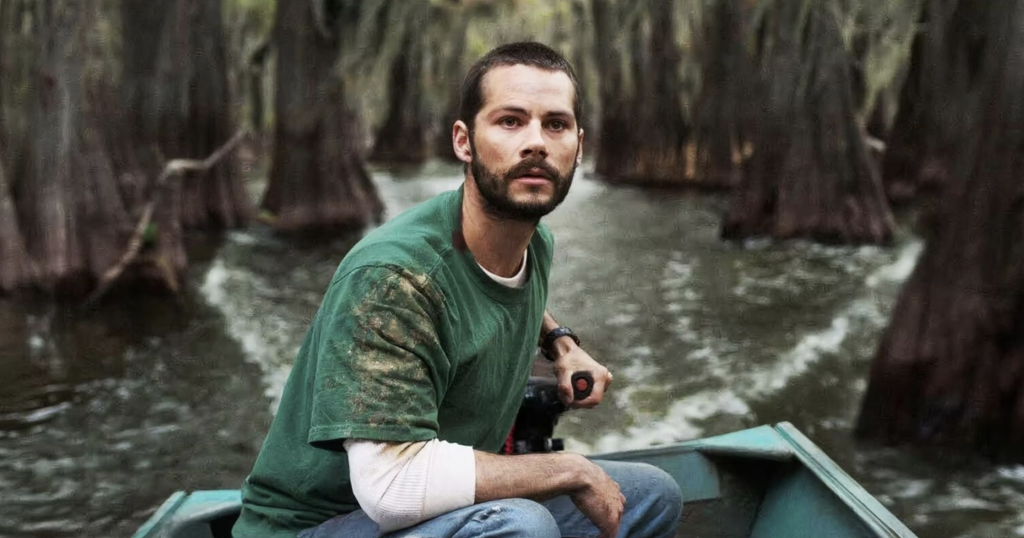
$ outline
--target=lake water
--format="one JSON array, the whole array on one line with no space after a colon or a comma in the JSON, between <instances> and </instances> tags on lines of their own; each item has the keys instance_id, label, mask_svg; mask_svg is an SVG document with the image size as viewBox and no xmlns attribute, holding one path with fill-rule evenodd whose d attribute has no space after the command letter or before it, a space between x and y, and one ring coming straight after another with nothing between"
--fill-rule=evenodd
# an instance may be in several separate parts
<instances>
[{"instance_id":1,"label":"lake water","mask_svg":"<svg viewBox=\"0 0 1024 538\"><path fill-rule=\"evenodd\" d=\"M727 244L717 238L724 197L608 186L580 175L564 205L545 220L557 236L549 310L578 333L589 351L615 373L615 384L601 408L566 414L558 429L570 449L590 453L657 445L790 420L923 538L1024 536L1024 466L995 466L978 463L949 464L910 451L861 446L850 437L871 359L901 284L912 269L922 246L916 238L903 233L894 247L824 247L800 242ZM0 305L0 537L128 536L176 489L237 488L249 470L265 434L292 361L334 269L352 243L351 238L297 245L255 228L227 233L217 245L195 245L188 292L182 299L140 296L83 316L47 305ZM401 173L373 172L391 215L461 183L459 167L437 163Z\"/></svg>"}]
</instances>

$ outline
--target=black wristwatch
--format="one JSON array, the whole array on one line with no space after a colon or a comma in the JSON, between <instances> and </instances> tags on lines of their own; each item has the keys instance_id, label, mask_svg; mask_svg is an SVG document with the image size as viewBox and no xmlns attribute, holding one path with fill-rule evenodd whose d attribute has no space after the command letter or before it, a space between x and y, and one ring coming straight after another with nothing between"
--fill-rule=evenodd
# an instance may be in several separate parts
<instances>
[{"instance_id":1,"label":"black wristwatch","mask_svg":"<svg viewBox=\"0 0 1024 538\"><path fill-rule=\"evenodd\" d=\"M564 327L558 327L552 330L545 336L541 346L541 350L544 357L550 361L554 361L558 358L555 356L553 346L556 339L563 337L569 337L578 345L580 345L580 340L570 328L562 326Z\"/></svg>"}]
</instances>

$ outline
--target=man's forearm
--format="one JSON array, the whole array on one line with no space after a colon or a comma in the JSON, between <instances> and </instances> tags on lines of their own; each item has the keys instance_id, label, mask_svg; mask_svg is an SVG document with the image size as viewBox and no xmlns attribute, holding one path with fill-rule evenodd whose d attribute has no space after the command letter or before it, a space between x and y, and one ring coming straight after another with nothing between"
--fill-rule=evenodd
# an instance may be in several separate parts
<instances>
[{"instance_id":1,"label":"man's forearm","mask_svg":"<svg viewBox=\"0 0 1024 538\"><path fill-rule=\"evenodd\" d=\"M543 315L542 322L541 330L538 336L539 339L538 342L543 342L544 337L552 330L560 326L558 323L552 316L549 311L545 310Z\"/></svg>"},{"instance_id":2,"label":"man's forearm","mask_svg":"<svg viewBox=\"0 0 1024 538\"><path fill-rule=\"evenodd\" d=\"M569 453L543 454L529 454L512 456L491 454L486 452L475 451L476 473L475 503L508 498L523 498L539 501L546 500L564 494L569 494L584 488L589 484L589 462L580 455Z\"/></svg>"},{"instance_id":3,"label":"man's forearm","mask_svg":"<svg viewBox=\"0 0 1024 538\"><path fill-rule=\"evenodd\" d=\"M492 454L476 451L475 455L476 471L476 487L475 502L479 503L508 498L521 498L542 501L564 494L569 496L574 505L597 527L602 538L616 537L626 500L617 483L612 480L602 468L580 455L568 453L518 455L514 456Z\"/></svg>"}]
</instances>

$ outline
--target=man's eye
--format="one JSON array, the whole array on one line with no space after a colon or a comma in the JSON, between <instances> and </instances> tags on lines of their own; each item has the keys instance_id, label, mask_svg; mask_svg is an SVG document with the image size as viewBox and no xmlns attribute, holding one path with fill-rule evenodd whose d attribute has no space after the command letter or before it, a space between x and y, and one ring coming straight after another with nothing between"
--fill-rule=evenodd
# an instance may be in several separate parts
<instances>
[{"instance_id":1,"label":"man's eye","mask_svg":"<svg viewBox=\"0 0 1024 538\"><path fill-rule=\"evenodd\" d=\"M500 120L500 125L507 127L513 127L517 126L519 122L516 118L512 117L505 117Z\"/></svg>"},{"instance_id":2,"label":"man's eye","mask_svg":"<svg viewBox=\"0 0 1024 538\"><path fill-rule=\"evenodd\" d=\"M559 120L555 120L549 123L549 128L553 129L558 131L566 129L568 127L566 122Z\"/></svg>"}]
</instances>

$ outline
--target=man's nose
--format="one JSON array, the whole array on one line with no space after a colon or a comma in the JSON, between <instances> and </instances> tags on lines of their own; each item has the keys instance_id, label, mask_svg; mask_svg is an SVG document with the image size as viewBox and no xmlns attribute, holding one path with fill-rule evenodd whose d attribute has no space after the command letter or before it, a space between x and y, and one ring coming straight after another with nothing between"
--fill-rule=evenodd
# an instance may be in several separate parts
<instances>
[{"instance_id":1,"label":"man's nose","mask_svg":"<svg viewBox=\"0 0 1024 538\"><path fill-rule=\"evenodd\" d=\"M548 152L541 122L534 121L529 124L525 130L526 139L520 153L520 157L524 158L535 155L545 158L548 156Z\"/></svg>"}]
</instances>

